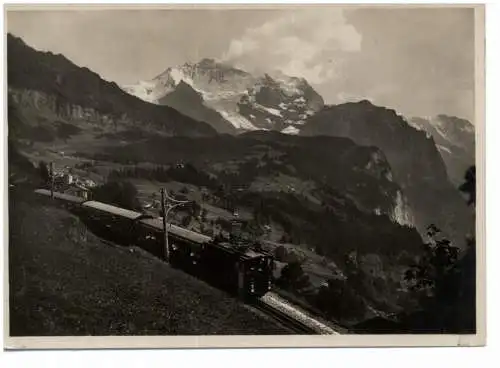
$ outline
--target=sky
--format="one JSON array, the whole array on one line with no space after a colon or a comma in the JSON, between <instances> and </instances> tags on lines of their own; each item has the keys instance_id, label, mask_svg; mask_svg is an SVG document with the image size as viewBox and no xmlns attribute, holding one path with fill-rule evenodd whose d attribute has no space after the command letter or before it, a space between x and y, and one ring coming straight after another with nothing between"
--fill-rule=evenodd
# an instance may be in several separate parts
<instances>
[{"instance_id":1,"label":"sky","mask_svg":"<svg viewBox=\"0 0 500 368\"><path fill-rule=\"evenodd\" d=\"M440 114L448 114L468 119L474 123L474 14L472 9L460 8L363 8L319 7L264 9L205 9L131 10L7 11L7 32L20 37L29 45L39 50L61 53L77 65L89 68L105 79L123 85L151 79L169 67L213 57L251 72L279 70L286 74L306 78L329 104L368 99L375 104L389 107L408 117L415 116L428 117Z\"/></svg>"}]
</instances>

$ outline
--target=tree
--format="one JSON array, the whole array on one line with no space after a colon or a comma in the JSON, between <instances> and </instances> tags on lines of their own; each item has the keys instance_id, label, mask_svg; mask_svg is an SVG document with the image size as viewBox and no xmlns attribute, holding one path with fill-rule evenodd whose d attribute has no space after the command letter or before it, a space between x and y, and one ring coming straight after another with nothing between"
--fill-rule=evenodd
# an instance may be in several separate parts
<instances>
[{"instance_id":1,"label":"tree","mask_svg":"<svg viewBox=\"0 0 500 368\"><path fill-rule=\"evenodd\" d=\"M184 216L181 221L181 225L184 227L190 226L189 225L191 221L191 215L188 214Z\"/></svg>"},{"instance_id":2,"label":"tree","mask_svg":"<svg viewBox=\"0 0 500 368\"><path fill-rule=\"evenodd\" d=\"M424 251L418 262L410 266L405 275L405 280L409 282L411 290L424 294L424 298L432 298L431 300L443 303L447 301L441 300L446 296L449 300L450 282L450 277L458 259L459 249L451 244L450 240L443 238L439 238L440 230L432 223L428 228L427 233L430 241L422 246ZM421 301L425 303L428 301Z\"/></svg>"},{"instance_id":3,"label":"tree","mask_svg":"<svg viewBox=\"0 0 500 368\"><path fill-rule=\"evenodd\" d=\"M460 270L457 276L459 280L460 290L460 294L458 297L458 306L457 317L455 321L454 329L463 332L472 333L476 333L476 280L477 276L476 271L476 240L474 235L466 239L467 247L464 257L458 261L458 265ZM464 179L464 183L458 188L469 196L468 204L475 209L476 203L476 183L475 166L471 166L466 173Z\"/></svg>"},{"instance_id":4,"label":"tree","mask_svg":"<svg viewBox=\"0 0 500 368\"><path fill-rule=\"evenodd\" d=\"M296 252L292 251L290 251L287 255L288 264L289 263L299 263L300 265L300 259Z\"/></svg>"},{"instance_id":5,"label":"tree","mask_svg":"<svg viewBox=\"0 0 500 368\"><path fill-rule=\"evenodd\" d=\"M201 220L204 222L208 221L207 220L207 216L208 212L205 208L202 208L201 210L200 217L201 215Z\"/></svg>"},{"instance_id":6,"label":"tree","mask_svg":"<svg viewBox=\"0 0 500 368\"><path fill-rule=\"evenodd\" d=\"M297 290L299 290L310 286L310 281L308 275L305 274L300 263L296 261L293 261L286 264L281 271L281 275L279 279L279 283L286 288L291 288Z\"/></svg>"},{"instance_id":7,"label":"tree","mask_svg":"<svg viewBox=\"0 0 500 368\"><path fill-rule=\"evenodd\" d=\"M142 207L138 198L138 192L136 187L131 183L127 181L118 181L110 181L102 185L95 188L92 193L94 199L106 203L118 206L126 209L138 211L142 211Z\"/></svg>"},{"instance_id":8,"label":"tree","mask_svg":"<svg viewBox=\"0 0 500 368\"><path fill-rule=\"evenodd\" d=\"M192 201L190 206L189 209L190 214L194 217L196 217L200 215L201 207L196 201Z\"/></svg>"},{"instance_id":9,"label":"tree","mask_svg":"<svg viewBox=\"0 0 500 368\"><path fill-rule=\"evenodd\" d=\"M46 162L44 161L40 161L39 166L38 165L41 178L42 179L44 183L48 183L50 179L50 174L48 166Z\"/></svg>"},{"instance_id":10,"label":"tree","mask_svg":"<svg viewBox=\"0 0 500 368\"><path fill-rule=\"evenodd\" d=\"M459 190L463 192L469 196L468 203L470 205L471 205L475 206L476 202L476 170L475 166L471 166L466 172L464 178L464 183L459 186Z\"/></svg>"},{"instance_id":11,"label":"tree","mask_svg":"<svg viewBox=\"0 0 500 368\"><path fill-rule=\"evenodd\" d=\"M462 252L448 240L440 237L440 230L432 223L428 228L428 234L430 241L424 245L424 252L419 261L408 269L405 274L405 279L410 282L412 290L416 291L422 299L423 314L424 318L416 322L410 320L410 327L428 330L436 330L449 333L474 333L476 329L476 256L475 237L473 236L467 239L467 249ZM467 171L464 177L464 183L458 188L469 196L468 201L469 205L475 206L476 198L475 167L471 166Z\"/></svg>"}]
</instances>

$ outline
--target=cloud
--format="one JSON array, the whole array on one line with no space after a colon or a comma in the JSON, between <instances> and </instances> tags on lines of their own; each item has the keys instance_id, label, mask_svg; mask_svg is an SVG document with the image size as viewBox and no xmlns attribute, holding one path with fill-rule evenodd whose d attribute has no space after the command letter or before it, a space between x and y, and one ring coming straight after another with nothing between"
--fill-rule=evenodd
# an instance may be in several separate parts
<instances>
[{"instance_id":1,"label":"cloud","mask_svg":"<svg viewBox=\"0 0 500 368\"><path fill-rule=\"evenodd\" d=\"M247 29L241 37L231 40L227 51L223 54L222 59L249 71L269 70L270 66L288 75L303 77L312 83L323 83L327 80L334 79L338 72L340 64L344 61L343 54L361 51L361 35L356 28L347 22L341 9L333 9L315 8L286 11L275 18L257 27Z\"/></svg>"}]
</instances>

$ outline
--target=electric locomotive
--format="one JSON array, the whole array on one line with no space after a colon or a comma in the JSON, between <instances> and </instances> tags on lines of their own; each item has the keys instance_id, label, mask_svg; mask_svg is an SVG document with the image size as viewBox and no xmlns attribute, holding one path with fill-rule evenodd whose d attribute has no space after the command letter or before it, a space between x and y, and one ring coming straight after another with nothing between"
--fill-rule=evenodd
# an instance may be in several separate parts
<instances>
[{"instance_id":1,"label":"electric locomotive","mask_svg":"<svg viewBox=\"0 0 500 368\"><path fill-rule=\"evenodd\" d=\"M272 255L256 251L247 246L236 245L229 242L218 242L208 236L170 224L167 225L170 253L170 262L172 266L180 268L232 293L236 293L243 298L261 297L272 288L272 278L274 262ZM139 234L137 241L138 245L161 258L165 257L166 252L163 237L163 226L161 218L144 218L137 221L135 233Z\"/></svg>"}]
</instances>

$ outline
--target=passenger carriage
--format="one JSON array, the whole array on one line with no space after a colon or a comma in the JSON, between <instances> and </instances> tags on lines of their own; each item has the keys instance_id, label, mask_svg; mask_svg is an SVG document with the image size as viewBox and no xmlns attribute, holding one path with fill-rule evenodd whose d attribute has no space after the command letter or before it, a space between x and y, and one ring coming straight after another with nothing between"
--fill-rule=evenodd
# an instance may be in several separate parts
<instances>
[{"instance_id":1,"label":"passenger carriage","mask_svg":"<svg viewBox=\"0 0 500 368\"><path fill-rule=\"evenodd\" d=\"M171 224L167 224L167 230L169 235L170 261L172 265L181 267L183 266L198 265L196 260L201 250L201 246L210 242L211 238L205 235L185 229L181 227ZM163 226L163 220L160 216L159 218L142 218L137 222L136 229L138 245L153 254L162 259L166 259L166 251L164 243Z\"/></svg>"},{"instance_id":2,"label":"passenger carriage","mask_svg":"<svg viewBox=\"0 0 500 368\"><path fill-rule=\"evenodd\" d=\"M95 201L87 201L81 204L81 208L86 220L95 232L106 239L117 242L124 245L133 245L135 242L134 225L137 220L145 216L142 213Z\"/></svg>"},{"instance_id":3,"label":"passenger carriage","mask_svg":"<svg viewBox=\"0 0 500 368\"><path fill-rule=\"evenodd\" d=\"M85 199L80 197L54 191L53 194L54 200L60 203L65 207L71 210L78 209L85 200ZM49 198L51 197L51 191L47 189L36 189L35 193L43 196Z\"/></svg>"}]
</instances>

